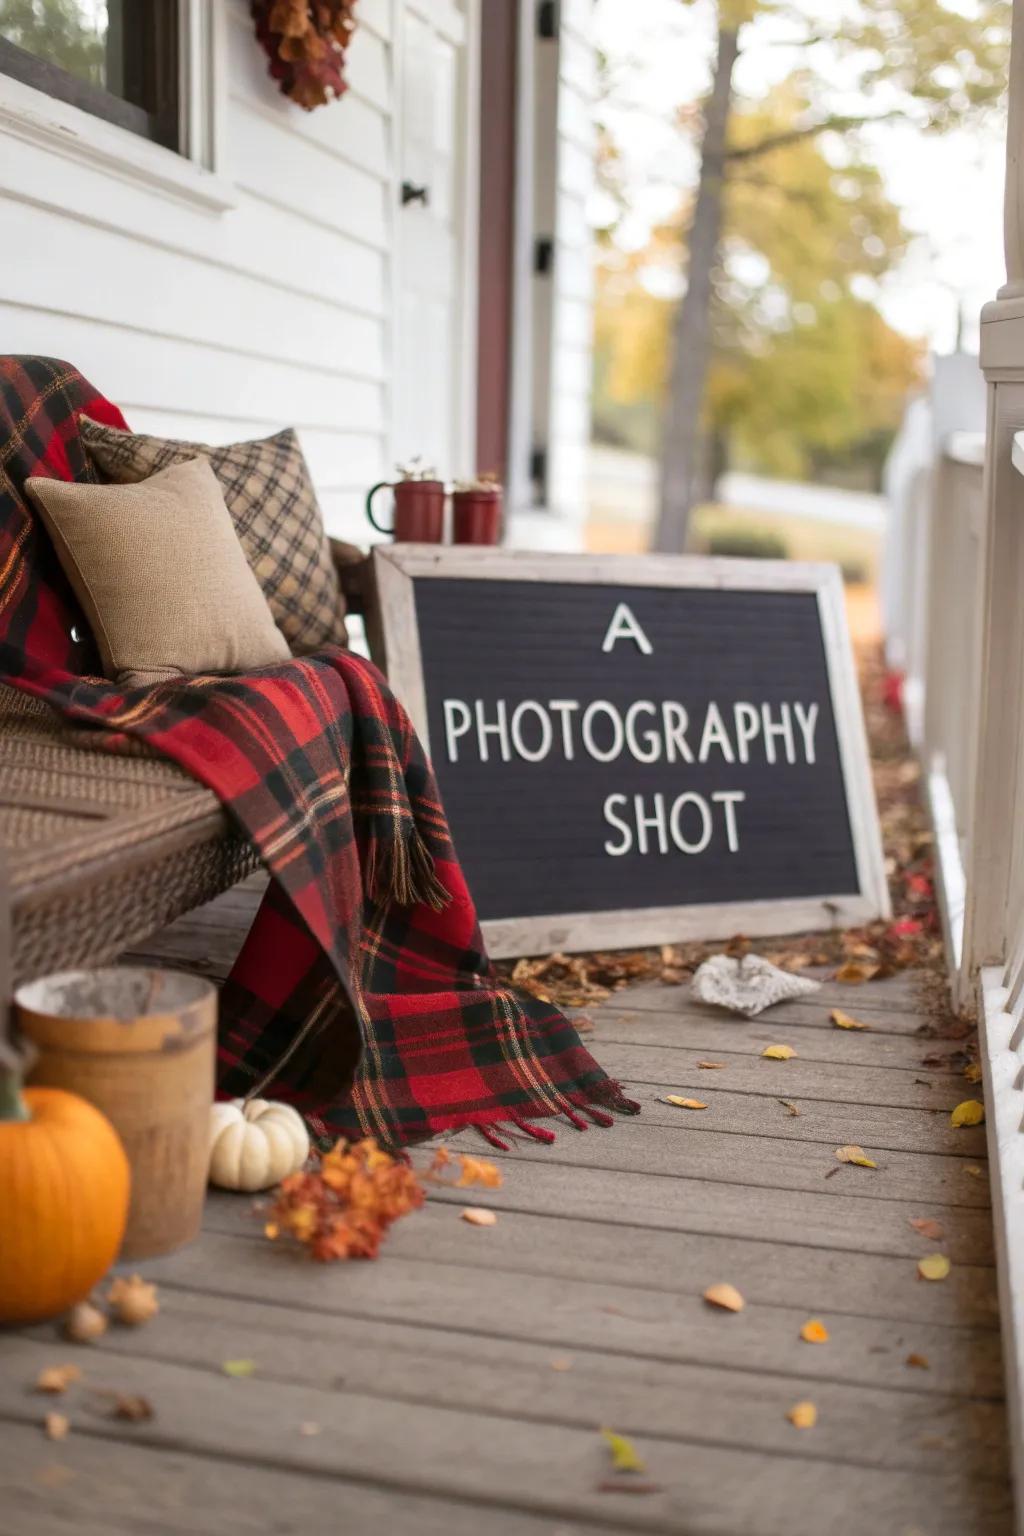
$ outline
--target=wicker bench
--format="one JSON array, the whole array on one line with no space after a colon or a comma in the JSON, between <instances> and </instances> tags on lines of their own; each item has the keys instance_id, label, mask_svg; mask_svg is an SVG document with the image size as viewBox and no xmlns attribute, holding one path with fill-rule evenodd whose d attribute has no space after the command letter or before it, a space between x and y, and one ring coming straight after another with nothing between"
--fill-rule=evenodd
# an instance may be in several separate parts
<instances>
[{"instance_id":1,"label":"wicker bench","mask_svg":"<svg viewBox=\"0 0 1024 1536\"><path fill-rule=\"evenodd\" d=\"M232 831L216 797L175 765L140 746L129 755L113 755L93 744L91 730L71 727L47 705L0 683L0 1009L19 983L64 968L105 963L184 913L208 901L247 876L259 863L253 846ZM333 551L351 613L361 612L368 564L354 547L336 544Z\"/></svg>"}]
</instances>

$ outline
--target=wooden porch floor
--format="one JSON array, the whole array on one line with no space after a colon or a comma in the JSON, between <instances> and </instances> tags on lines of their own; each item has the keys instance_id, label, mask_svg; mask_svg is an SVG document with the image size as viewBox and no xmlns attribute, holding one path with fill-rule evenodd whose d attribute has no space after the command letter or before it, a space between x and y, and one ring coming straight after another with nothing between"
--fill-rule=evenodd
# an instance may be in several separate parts
<instances>
[{"instance_id":1,"label":"wooden porch floor","mask_svg":"<svg viewBox=\"0 0 1024 1536\"><path fill-rule=\"evenodd\" d=\"M551 1149L528 1143L499 1158L506 1178L500 1192L444 1191L395 1228L379 1262L319 1267L267 1244L245 1198L211 1197L202 1242L142 1270L161 1287L161 1315L145 1329L112 1331L95 1350L76 1352L47 1327L0 1339L0 1526L5 1536L248 1536L332 1531L400 1536L575 1536L601 1530L725 1536L927 1536L1008 1533L1011 1523L984 1129L951 1130L948 1111L969 1095L951 1042L929 1038L914 976L854 988L834 986L749 1024L695 1005L684 988L635 987L596 1010L592 1043L600 1061L643 1101L643 1116L605 1131L562 1131ZM218 976L230 963L259 894L251 882L149 943L147 956ZM38 1427L50 1402L30 1392L39 1369L76 1358L93 1384L148 1396L156 1413L150 1423L118 1423L69 1399L71 1437L52 1444ZM630 1436L647 1462L646 1492L603 1491L609 1465L600 1425ZM748 1305L737 1316L708 1308L701 1293L722 1279L739 1287ZM938 1249L952 1257L950 1278L933 1284L917 1278L917 1258ZM490 1204L500 1215L494 1228L475 1228L457 1219L462 1204ZM877 1171L838 1164L835 1147L858 1142L878 1161ZM839 1032L827 1018L836 1004L871 1023L869 1032ZM798 1431L785 1415L802 1398L817 1404L817 1427ZM815 1316L827 1324L829 1343L802 1343L800 1325ZM927 1241L909 1223L924 1216L941 1222L945 1237ZM708 1101L695 1113L659 1101L673 1091ZM796 1048L788 1063L760 1058L770 1041ZM253 1360L253 1376L229 1378L224 1360ZM455 1142L492 1155L476 1137Z\"/></svg>"}]
</instances>

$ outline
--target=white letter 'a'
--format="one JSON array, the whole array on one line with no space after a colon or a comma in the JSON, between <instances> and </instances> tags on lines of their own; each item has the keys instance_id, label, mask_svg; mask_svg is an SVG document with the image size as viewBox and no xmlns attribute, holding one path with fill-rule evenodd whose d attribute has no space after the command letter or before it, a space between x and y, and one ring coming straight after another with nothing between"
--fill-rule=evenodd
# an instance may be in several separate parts
<instances>
[{"instance_id":1,"label":"white letter 'a'","mask_svg":"<svg viewBox=\"0 0 1024 1536\"><path fill-rule=\"evenodd\" d=\"M618 603L602 643L602 653L609 653L618 639L633 639L643 655L652 655L653 647L628 605L624 603Z\"/></svg>"}]
</instances>

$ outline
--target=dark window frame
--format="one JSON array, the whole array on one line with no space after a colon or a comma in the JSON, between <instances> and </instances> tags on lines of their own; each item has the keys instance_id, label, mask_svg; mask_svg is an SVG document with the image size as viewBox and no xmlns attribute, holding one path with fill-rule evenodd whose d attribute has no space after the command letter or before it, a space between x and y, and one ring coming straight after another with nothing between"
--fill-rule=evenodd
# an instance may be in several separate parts
<instances>
[{"instance_id":1,"label":"dark window frame","mask_svg":"<svg viewBox=\"0 0 1024 1536\"><path fill-rule=\"evenodd\" d=\"M183 153L181 65L182 35L179 0L147 0L147 26L145 39L140 33L135 40L134 56L125 58L125 74L132 73L156 107L151 111L81 78L0 36L0 74L10 76L35 89L173 151Z\"/></svg>"}]
</instances>

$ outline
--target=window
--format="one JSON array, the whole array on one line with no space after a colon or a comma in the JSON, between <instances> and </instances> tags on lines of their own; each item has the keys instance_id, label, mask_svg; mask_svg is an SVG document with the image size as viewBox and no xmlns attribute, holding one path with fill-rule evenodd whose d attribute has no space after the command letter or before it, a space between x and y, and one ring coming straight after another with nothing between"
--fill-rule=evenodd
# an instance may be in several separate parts
<instances>
[{"instance_id":1,"label":"window","mask_svg":"<svg viewBox=\"0 0 1024 1536\"><path fill-rule=\"evenodd\" d=\"M179 0L0 0L0 72L160 144L179 151L182 147L179 75Z\"/></svg>"}]
</instances>

